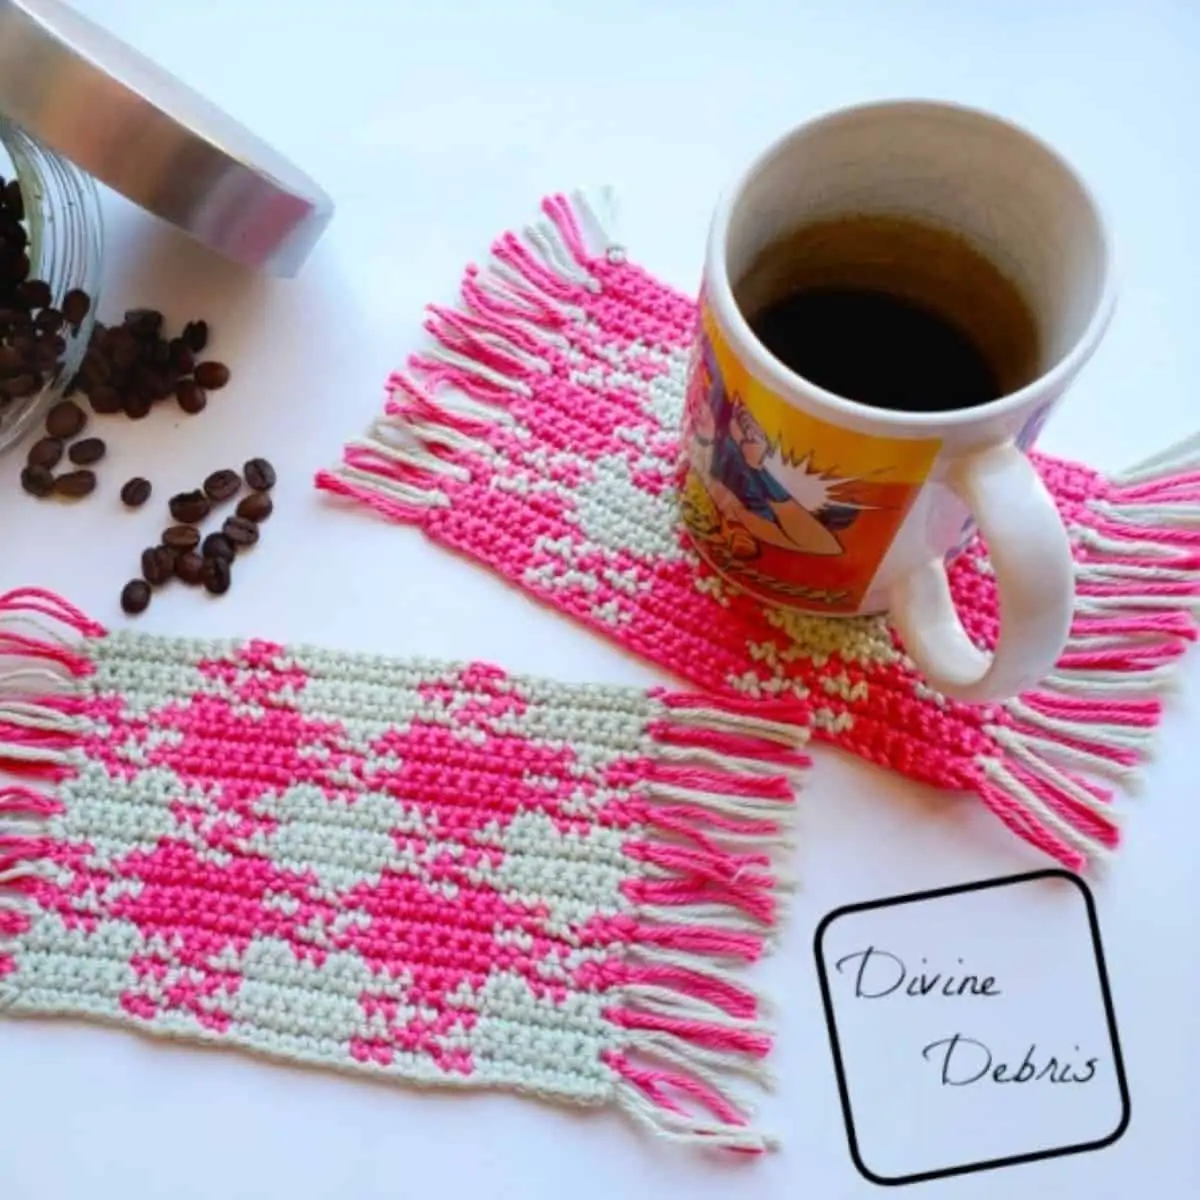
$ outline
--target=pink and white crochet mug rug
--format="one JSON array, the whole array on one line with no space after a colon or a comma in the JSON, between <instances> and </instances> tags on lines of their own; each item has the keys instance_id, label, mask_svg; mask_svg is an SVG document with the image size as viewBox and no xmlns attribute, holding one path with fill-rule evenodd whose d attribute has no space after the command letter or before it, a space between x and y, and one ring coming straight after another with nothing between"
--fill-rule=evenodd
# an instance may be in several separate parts
<instances>
[{"instance_id":1,"label":"pink and white crochet mug rug","mask_svg":"<svg viewBox=\"0 0 1200 1200\"><path fill-rule=\"evenodd\" d=\"M548 197L532 225L499 238L486 267L466 270L459 307L431 306L426 324L433 343L389 379L384 411L316 481L318 487L410 524L653 663L749 711L772 711L809 724L816 736L921 782L976 795L1016 834L1076 871L1117 846L1120 834L1111 783L1127 779L1148 751L1173 663L1196 636L1200 601L1200 437L1114 478L1045 454L1032 456L1068 524L1077 563L1077 609L1069 643L1055 670L1039 688L1005 704L969 705L949 701L924 683L883 618L825 619L774 609L743 593L702 563L683 532L680 504L693 506L691 525L727 537L722 518L678 485L679 427L696 313L694 301L641 269L612 238L606 206L577 195ZM997 603L986 548L976 536L950 566L952 589L973 639L990 647L997 629Z\"/></svg>"},{"instance_id":2,"label":"pink and white crochet mug rug","mask_svg":"<svg viewBox=\"0 0 1200 1200\"><path fill-rule=\"evenodd\" d=\"M569 1105L616 1105L669 1139L752 1152L772 1146L739 1093L746 1082L766 1083L772 1038L744 969L760 955L779 918L781 882L774 862L785 849L806 730L744 712L716 698L672 691L567 684L510 675L491 665L405 660L263 641L195 640L107 630L53 593L23 588L0 597L0 1015L66 1015L117 1023L150 1034L224 1044L276 1058L421 1085L507 1088Z\"/></svg>"}]
</instances>

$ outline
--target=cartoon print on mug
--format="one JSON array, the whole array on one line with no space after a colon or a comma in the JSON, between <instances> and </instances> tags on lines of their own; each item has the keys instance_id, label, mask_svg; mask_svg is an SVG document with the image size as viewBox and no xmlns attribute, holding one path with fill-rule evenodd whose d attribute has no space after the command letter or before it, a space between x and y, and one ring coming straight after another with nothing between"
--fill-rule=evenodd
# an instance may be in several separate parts
<instances>
[{"instance_id":1,"label":"cartoon print on mug","mask_svg":"<svg viewBox=\"0 0 1200 1200\"><path fill-rule=\"evenodd\" d=\"M707 339L703 341L690 383L694 435L691 444L697 486L705 493L706 507L717 519L704 525L703 533L723 543L732 557L745 561L760 557L764 544L789 553L838 556L844 549L834 530L847 527L857 516L858 505L832 503L835 486L843 481L826 482L818 475L807 476L817 484L815 496L811 488L807 501L787 486L788 475L796 473L796 466L788 463L739 395L730 396L715 365Z\"/></svg>"},{"instance_id":2,"label":"cartoon print on mug","mask_svg":"<svg viewBox=\"0 0 1200 1200\"><path fill-rule=\"evenodd\" d=\"M937 454L938 442L932 438L912 441L871 437L828 425L783 401L746 372L727 351L705 305L691 363L685 410L686 473L682 486L682 517L704 558L748 589L776 603L801 602L834 613L855 610Z\"/></svg>"}]
</instances>

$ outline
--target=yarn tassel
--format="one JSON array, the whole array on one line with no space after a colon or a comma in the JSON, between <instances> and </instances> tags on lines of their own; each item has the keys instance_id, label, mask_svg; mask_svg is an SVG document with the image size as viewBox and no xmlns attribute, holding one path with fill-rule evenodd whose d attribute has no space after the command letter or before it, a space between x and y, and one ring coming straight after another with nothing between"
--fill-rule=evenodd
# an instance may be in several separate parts
<instances>
[{"instance_id":1,"label":"yarn tassel","mask_svg":"<svg viewBox=\"0 0 1200 1200\"><path fill-rule=\"evenodd\" d=\"M517 235L510 233L495 241L488 266L467 269L460 309L429 305L425 327L433 343L424 353L410 355L407 371L393 373L387 382L384 413L363 436L348 444L338 467L315 474L316 488L366 504L393 521L421 524L424 512L450 504L454 480L470 476L472 465L488 448L477 436L487 428L510 423L537 378L561 368L565 340L557 331L583 314L573 300L579 291L597 293L601 288L591 266L599 260L623 261L623 253L612 240L612 194L601 191L594 198L577 191L571 198L551 197L544 203L542 216Z\"/></svg>"},{"instance_id":2,"label":"yarn tassel","mask_svg":"<svg viewBox=\"0 0 1200 1200\"><path fill-rule=\"evenodd\" d=\"M589 964L587 983L603 987L611 1000L604 1017L622 1033L619 1049L606 1054L622 1107L658 1135L676 1141L754 1153L773 1148L776 1140L751 1126L752 1109L735 1094L739 1077L769 1088L772 1081L762 1064L773 1038L760 1019L764 1001L726 963L759 958L780 918L779 893L791 886L774 865L794 813L793 775L807 761L797 748L808 738L804 710L792 705L798 724L739 700L657 692L663 716L651 724L652 749L642 769L641 795L613 815L635 823L641 832L625 841L624 852L644 868L622 886L636 916L618 919L610 931L629 946L624 960L600 967Z\"/></svg>"},{"instance_id":3,"label":"yarn tassel","mask_svg":"<svg viewBox=\"0 0 1200 1200\"><path fill-rule=\"evenodd\" d=\"M103 627L57 596L41 589L21 588L0 595L0 785L5 777L55 784L73 773L69 755L78 740L77 694L80 679L94 670L89 657L79 645L79 639L103 635ZM59 800L25 783L0 786L0 979L16 970L15 941L28 930L31 920L24 901L28 883L52 845L46 835L51 819L64 811Z\"/></svg>"},{"instance_id":4,"label":"yarn tassel","mask_svg":"<svg viewBox=\"0 0 1200 1200\"><path fill-rule=\"evenodd\" d=\"M1113 807L1114 794L1101 780L1131 785L1151 749L1162 706L1159 699L1176 661L1199 635L1196 616L1200 611L1200 438L1198 434L1111 479L1101 494L1073 512L1070 531L1077 547L1077 615L1063 656L1039 689L1000 706L987 730L1005 755L980 760L980 791L985 803L1018 835L1075 871L1103 858L1119 844L1121 823Z\"/></svg>"}]
</instances>

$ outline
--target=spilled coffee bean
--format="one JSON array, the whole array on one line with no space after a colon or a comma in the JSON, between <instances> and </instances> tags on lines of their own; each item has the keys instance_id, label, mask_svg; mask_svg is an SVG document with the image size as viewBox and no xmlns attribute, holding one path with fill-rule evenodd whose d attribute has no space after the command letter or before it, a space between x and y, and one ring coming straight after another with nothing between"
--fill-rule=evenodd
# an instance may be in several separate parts
<instances>
[{"instance_id":1,"label":"spilled coffee bean","mask_svg":"<svg viewBox=\"0 0 1200 1200\"><path fill-rule=\"evenodd\" d=\"M68 451L68 456L71 462L80 466L88 466L100 461L106 454L106 443L98 437L88 437L75 442Z\"/></svg>"},{"instance_id":2,"label":"spilled coffee bean","mask_svg":"<svg viewBox=\"0 0 1200 1200\"><path fill-rule=\"evenodd\" d=\"M201 579L206 590L212 595L223 595L230 589L232 577L230 562L224 558L210 557L203 560Z\"/></svg>"},{"instance_id":3,"label":"spilled coffee bean","mask_svg":"<svg viewBox=\"0 0 1200 1200\"><path fill-rule=\"evenodd\" d=\"M176 522L183 524L195 524L205 520L211 509L211 503L202 490L196 489L191 491L177 494L169 499L169 511Z\"/></svg>"},{"instance_id":4,"label":"spilled coffee bean","mask_svg":"<svg viewBox=\"0 0 1200 1200\"><path fill-rule=\"evenodd\" d=\"M28 494L40 498L48 496L54 491L55 480L51 470L45 467L33 465L28 465L22 470L20 478L21 486Z\"/></svg>"},{"instance_id":5,"label":"spilled coffee bean","mask_svg":"<svg viewBox=\"0 0 1200 1200\"><path fill-rule=\"evenodd\" d=\"M232 498L241 490L242 484L241 476L235 471L231 469L223 469L212 473L204 480L203 491L212 501L218 503L226 501Z\"/></svg>"},{"instance_id":6,"label":"spilled coffee bean","mask_svg":"<svg viewBox=\"0 0 1200 1200\"><path fill-rule=\"evenodd\" d=\"M207 404L207 395L193 380L189 379L181 382L176 386L176 396L178 404L182 411L190 415L194 415L204 410Z\"/></svg>"},{"instance_id":7,"label":"spilled coffee bean","mask_svg":"<svg viewBox=\"0 0 1200 1200\"><path fill-rule=\"evenodd\" d=\"M243 465L243 476L247 484L253 491L268 491L276 485L276 473L271 463L264 458L252 458Z\"/></svg>"},{"instance_id":8,"label":"spilled coffee bean","mask_svg":"<svg viewBox=\"0 0 1200 1200\"><path fill-rule=\"evenodd\" d=\"M32 467L40 467L52 470L61 461L64 450L64 444L61 439L50 437L42 437L29 450L27 458L27 464Z\"/></svg>"},{"instance_id":9,"label":"spilled coffee bean","mask_svg":"<svg viewBox=\"0 0 1200 1200\"><path fill-rule=\"evenodd\" d=\"M222 532L229 542L239 548L246 548L254 545L258 542L260 534L256 523L243 517L234 516L227 519L223 526Z\"/></svg>"},{"instance_id":10,"label":"spilled coffee bean","mask_svg":"<svg viewBox=\"0 0 1200 1200\"><path fill-rule=\"evenodd\" d=\"M66 498L77 499L90 495L94 490L96 485L96 476L90 469L80 469L57 476L54 481L54 490L55 494Z\"/></svg>"},{"instance_id":11,"label":"spilled coffee bean","mask_svg":"<svg viewBox=\"0 0 1200 1200\"><path fill-rule=\"evenodd\" d=\"M94 413L98 415L113 415L123 411L123 399L120 393L114 388L106 384L98 384L89 394L89 400Z\"/></svg>"},{"instance_id":12,"label":"spilled coffee bean","mask_svg":"<svg viewBox=\"0 0 1200 1200\"><path fill-rule=\"evenodd\" d=\"M212 533L205 538L202 547L202 554L204 558L223 558L231 563L236 556L236 549L234 543L223 533Z\"/></svg>"},{"instance_id":13,"label":"spilled coffee bean","mask_svg":"<svg viewBox=\"0 0 1200 1200\"><path fill-rule=\"evenodd\" d=\"M194 369L194 379L198 385L208 391L218 390L226 386L230 378L229 368L223 363L216 361L210 360L201 363Z\"/></svg>"},{"instance_id":14,"label":"spilled coffee bean","mask_svg":"<svg viewBox=\"0 0 1200 1200\"><path fill-rule=\"evenodd\" d=\"M253 492L241 500L236 509L236 515L257 524L269 518L273 510L273 501L267 492Z\"/></svg>"},{"instance_id":15,"label":"spilled coffee bean","mask_svg":"<svg viewBox=\"0 0 1200 1200\"><path fill-rule=\"evenodd\" d=\"M152 493L152 486L149 480L142 477L133 477L123 485L120 495L123 504L131 508L141 507L148 501Z\"/></svg>"},{"instance_id":16,"label":"spilled coffee bean","mask_svg":"<svg viewBox=\"0 0 1200 1200\"><path fill-rule=\"evenodd\" d=\"M162 543L174 550L186 551L194 549L200 544L201 536L200 531L192 524L178 524L167 528L162 534Z\"/></svg>"},{"instance_id":17,"label":"spilled coffee bean","mask_svg":"<svg viewBox=\"0 0 1200 1200\"><path fill-rule=\"evenodd\" d=\"M142 579L128 581L121 593L120 601L123 611L130 615L136 615L144 612L150 603L151 595L151 587Z\"/></svg>"},{"instance_id":18,"label":"spilled coffee bean","mask_svg":"<svg viewBox=\"0 0 1200 1200\"><path fill-rule=\"evenodd\" d=\"M209 333L208 323L202 320L188 322L182 332L181 339L194 355L201 353L207 348Z\"/></svg>"},{"instance_id":19,"label":"spilled coffee bean","mask_svg":"<svg viewBox=\"0 0 1200 1200\"><path fill-rule=\"evenodd\" d=\"M205 559L193 550L188 550L179 554L175 560L175 574L184 584L193 585L201 584Z\"/></svg>"},{"instance_id":20,"label":"spilled coffee bean","mask_svg":"<svg viewBox=\"0 0 1200 1200\"><path fill-rule=\"evenodd\" d=\"M45 424L48 435L57 439L68 440L77 436L83 429L87 421L86 415L80 407L71 400L63 400L54 405L48 413Z\"/></svg>"},{"instance_id":21,"label":"spilled coffee bean","mask_svg":"<svg viewBox=\"0 0 1200 1200\"><path fill-rule=\"evenodd\" d=\"M143 578L154 587L161 587L173 576L175 567L175 555L168 546L160 546L148 548L143 552L141 561Z\"/></svg>"}]
</instances>

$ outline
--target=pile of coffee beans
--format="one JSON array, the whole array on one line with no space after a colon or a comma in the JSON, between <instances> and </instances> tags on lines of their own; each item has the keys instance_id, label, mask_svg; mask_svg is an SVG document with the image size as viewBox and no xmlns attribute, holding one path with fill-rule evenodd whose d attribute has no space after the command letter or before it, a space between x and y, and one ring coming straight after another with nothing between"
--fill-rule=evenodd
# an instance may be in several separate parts
<instances>
[{"instance_id":1,"label":"pile of coffee beans","mask_svg":"<svg viewBox=\"0 0 1200 1200\"><path fill-rule=\"evenodd\" d=\"M67 394L76 389L84 394L96 414L123 414L134 420L147 417L153 406L173 396L184 413L195 414L207 407L207 393L223 388L230 380L229 367L216 360L197 361L208 346L209 326L204 320L188 321L177 338L164 335L164 314L152 309L136 309L125 312L122 325L107 327L99 323L94 326L88 350Z\"/></svg>"},{"instance_id":2,"label":"pile of coffee beans","mask_svg":"<svg viewBox=\"0 0 1200 1200\"><path fill-rule=\"evenodd\" d=\"M209 330L206 320L188 322L178 338L163 337L163 314L149 308L126 311L122 325L109 328L97 322L93 328L89 348L65 395L83 392L94 414L123 414L136 420L148 415L153 405L173 394L184 412L197 413L207 405L207 392L226 386L231 375L226 364L213 360L195 362L208 344ZM31 447L20 482L26 492L36 497L83 498L95 490L97 479L92 467L104 457L107 448L101 438L89 437L69 445L85 428L88 417L78 403L66 398L54 406L46 418L45 435ZM4 341L4 309L0 309L0 395L6 383L24 390L24 376L5 376L5 355L15 350ZM82 293L69 293L63 305L77 326L91 304ZM27 300L48 300L49 288L28 279L16 290ZM75 470L55 472L65 455ZM55 311L43 308L34 319L36 332L46 312ZM130 498L122 491L122 501L130 505ZM42 386L43 376L37 377L37 391ZM149 498L148 490L137 504ZM55 346L64 339L56 334Z\"/></svg>"},{"instance_id":3,"label":"pile of coffee beans","mask_svg":"<svg viewBox=\"0 0 1200 1200\"><path fill-rule=\"evenodd\" d=\"M58 308L53 306L53 292L48 282L31 276L24 201L18 180L0 181L0 412L18 400L35 395L57 376L67 349L66 329L76 333L91 307L91 298L81 290L68 291Z\"/></svg>"},{"instance_id":4,"label":"pile of coffee beans","mask_svg":"<svg viewBox=\"0 0 1200 1200\"><path fill-rule=\"evenodd\" d=\"M103 440L97 437L80 438L87 424L87 416L79 406L70 400L62 400L51 408L46 420L45 435L33 444L28 453L26 465L21 474L21 485L27 493L39 497L54 495L70 499L78 499L91 494L96 485L96 474L91 468L105 456L107 448ZM55 469L61 465L65 454L67 468L55 474Z\"/></svg>"},{"instance_id":5,"label":"pile of coffee beans","mask_svg":"<svg viewBox=\"0 0 1200 1200\"><path fill-rule=\"evenodd\" d=\"M228 468L215 471L204 480L202 487L172 495L167 505L174 523L164 530L158 545L146 548L141 557L141 577L128 582L120 594L121 608L130 616L146 611L154 591L175 578L191 586L203 586L212 596L226 594L232 583L232 566L240 552L258 543L261 523L269 518L274 508L270 493L276 482L276 471L265 458L254 458L245 463L241 473ZM226 518L220 530L204 535L200 527L216 507L234 500L246 485L250 490L236 506L235 514ZM152 485L143 478L130 479L122 490L122 498L129 507L138 507L149 499Z\"/></svg>"}]
</instances>

